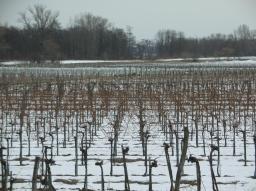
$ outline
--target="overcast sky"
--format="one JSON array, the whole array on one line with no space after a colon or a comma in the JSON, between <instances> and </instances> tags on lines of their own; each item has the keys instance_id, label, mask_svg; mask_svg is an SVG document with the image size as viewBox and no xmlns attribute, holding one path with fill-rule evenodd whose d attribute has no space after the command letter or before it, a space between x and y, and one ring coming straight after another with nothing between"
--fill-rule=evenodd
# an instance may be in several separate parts
<instances>
[{"instance_id":1,"label":"overcast sky","mask_svg":"<svg viewBox=\"0 0 256 191\"><path fill-rule=\"evenodd\" d=\"M51 9L60 13L59 19L63 27L66 27L70 21L74 16L85 12L89 12L95 15L104 17L117 27L121 27L124 28L129 25L133 28L133 33L136 35L137 39L148 38L154 38L156 33L160 29L172 29L184 32L188 36L198 37L220 32L227 34L231 33L241 24L247 24L252 29L256 29L256 0L0 0L0 23L3 24L8 23L8 25L17 25L18 21L19 13L25 10L26 8L35 4L42 4Z\"/></svg>"}]
</instances>

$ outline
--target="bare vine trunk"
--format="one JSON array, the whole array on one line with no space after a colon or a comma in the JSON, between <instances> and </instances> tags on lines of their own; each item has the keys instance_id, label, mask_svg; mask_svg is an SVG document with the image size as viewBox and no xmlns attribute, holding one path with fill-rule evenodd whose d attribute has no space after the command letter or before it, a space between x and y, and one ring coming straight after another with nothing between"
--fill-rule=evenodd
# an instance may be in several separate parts
<instances>
[{"instance_id":1,"label":"bare vine trunk","mask_svg":"<svg viewBox=\"0 0 256 191\"><path fill-rule=\"evenodd\" d=\"M174 191L179 191L180 189L180 183L183 170L183 169L185 162L187 151L188 146L189 132L188 127L185 126L184 129L184 140L183 145L182 152L178 168L176 176L175 187Z\"/></svg>"}]
</instances>

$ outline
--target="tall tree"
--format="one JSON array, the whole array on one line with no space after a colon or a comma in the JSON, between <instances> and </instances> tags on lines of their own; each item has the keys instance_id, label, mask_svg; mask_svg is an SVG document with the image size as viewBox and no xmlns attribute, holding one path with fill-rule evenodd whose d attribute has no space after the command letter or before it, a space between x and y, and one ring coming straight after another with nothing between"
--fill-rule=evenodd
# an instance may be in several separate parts
<instances>
[{"instance_id":1,"label":"tall tree","mask_svg":"<svg viewBox=\"0 0 256 191\"><path fill-rule=\"evenodd\" d=\"M248 25L242 24L244 25L240 25L234 32L235 37L239 39L246 40L250 39L252 38L252 34Z\"/></svg>"},{"instance_id":2,"label":"tall tree","mask_svg":"<svg viewBox=\"0 0 256 191\"><path fill-rule=\"evenodd\" d=\"M23 25L25 29L30 30L34 30L38 32L45 33L46 31L59 29L60 25L58 21L59 12L53 12L45 7L45 6L38 4L28 8L27 9L25 12L20 13L20 17L19 19L20 21Z\"/></svg>"},{"instance_id":3,"label":"tall tree","mask_svg":"<svg viewBox=\"0 0 256 191\"><path fill-rule=\"evenodd\" d=\"M20 13L20 17L19 19L20 21L23 25L23 27L27 34L31 39L30 43L32 43L33 47L32 55L31 59L38 62L42 59L45 59L47 50L48 46L49 44L52 51L51 52L53 53L58 50L58 46L53 46L53 44L57 45L54 41L54 38L51 38L51 34L57 30L60 29L60 25L58 19L59 14L58 12L54 12L48 9L45 6L38 4L28 8L25 12Z\"/></svg>"}]
</instances>

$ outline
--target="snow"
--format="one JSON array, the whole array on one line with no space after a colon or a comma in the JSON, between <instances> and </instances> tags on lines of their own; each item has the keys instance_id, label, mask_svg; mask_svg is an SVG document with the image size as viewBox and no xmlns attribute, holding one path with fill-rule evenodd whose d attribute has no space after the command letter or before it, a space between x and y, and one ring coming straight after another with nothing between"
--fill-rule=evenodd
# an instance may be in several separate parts
<instances>
[{"instance_id":1,"label":"snow","mask_svg":"<svg viewBox=\"0 0 256 191\"><path fill-rule=\"evenodd\" d=\"M152 61L148 60L138 60L140 59L132 60L62 60L55 62L62 65L66 65L73 64L71 65L78 64L84 64L86 67L86 64L136 64L145 63L149 64L151 63L155 63L162 64L158 62L169 63L180 63L184 62L189 63L207 64L216 62L217 63L225 63L232 64L237 63L244 64L242 63L251 64L256 64L256 57L252 56L249 56L245 57L214 57L198 58L192 59L194 58L179 58L161 59L157 59ZM15 60L13 61L4 61L0 62L0 66L9 66L25 64L30 64L30 61L21 61ZM51 62L46 60L45 63L49 63Z\"/></svg>"},{"instance_id":2,"label":"snow","mask_svg":"<svg viewBox=\"0 0 256 191\"><path fill-rule=\"evenodd\" d=\"M28 61L2 61L4 62L0 62L0 67L1 65L6 66L18 65L23 64L27 64L30 62Z\"/></svg>"},{"instance_id":3,"label":"snow","mask_svg":"<svg viewBox=\"0 0 256 191\"><path fill-rule=\"evenodd\" d=\"M252 191L256 190L256 179L250 178L254 173L254 146L251 134L248 134L247 153L248 166L244 166L243 159L243 140L241 135L236 137L236 156L232 156L232 131L227 132L228 144L225 148L222 138L220 145L221 161L220 177L216 177L220 191ZM109 176L110 166L110 145L108 139L111 135L111 123L113 120L113 116L107 116L104 119L91 146L88 151L88 187L95 190L101 190L100 180L101 180L100 168L94 164L100 159L104 161L103 165L106 190L124 190L124 171L122 163L116 163L113 169L113 176ZM144 160L142 153L141 143L139 139L139 126L135 110L127 114L126 112L121 126L118 144L118 154L117 158L122 158L121 149L121 145L129 146L130 149L127 156L127 164L131 190L137 190L144 191L148 190L148 176L143 176L145 171ZM79 150L79 159L78 176L74 176L75 170L75 163L74 134L71 133L66 149L62 147L63 137L63 128L61 128L59 136L60 152L59 156L56 155L56 137L54 141L53 159L57 162L51 166L53 178L53 184L56 189L65 191L76 190L83 187L84 173L84 166L80 163L81 153ZM161 124L158 123L158 116L154 113L147 113L146 118L147 123L146 127L150 132L150 136L148 144L148 156L152 159L157 159L158 163L158 167L152 169L153 173L153 190L165 191L170 190L170 182L164 152L163 143L167 141L162 131ZM27 146L27 137L25 132L23 137L24 141L24 157L28 159L24 161L24 165L20 166L18 161L19 155L19 140L17 135L19 124L17 124L13 141L13 146L10 150L10 157L9 159L10 169L13 173L14 178L26 180L24 182L14 183L14 190L22 191L31 190L31 182L33 171L34 160L35 156L41 156L41 146L37 147L35 130L31 135L31 152L32 156L27 156L28 151ZM138 67L141 63L135 64L134 61L107 61L66 60L61 64L99 63L104 62L119 63L111 67L102 67L98 68L90 67L66 68L48 68L4 67L0 68L0 72L11 72L15 73L19 72L48 73L54 74L58 72L67 73L83 72L87 74L119 72L123 73L127 66ZM201 62L178 63L179 59L160 60L164 63L155 62L149 63L142 63L146 66L155 66L171 67L169 62L173 62L173 69L186 67L196 66L223 67L256 67L256 57L249 57L244 60L234 60L228 61L225 57L220 61L214 60L217 58L200 59ZM195 147L195 138L189 140L189 146L187 156L191 154L201 159L200 160L202 179L202 191L212 190L211 185L211 177L208 157L210 150L210 135L206 131L206 156L203 156L203 149L201 136L199 136L199 148ZM195 165L185 161L184 173L188 176L183 176L181 180L196 181ZM176 165L176 156L171 156L171 147L169 150L173 174L175 178L177 168ZM8 130L3 132L3 137L10 136L11 125L6 122L4 118L1 124L8 124L1 127ZM182 190L191 191L196 190L196 185L182 184ZM69 180L77 180L78 184L66 184L56 180L60 179ZM2 62L1 65L13 65L20 64L21 61L13 62ZM214 170L216 175L217 156L215 152L214 159ZM253 124L248 120L247 128L252 130ZM49 131L50 122L46 121L46 130ZM48 134L46 144L50 144L50 138ZM191 130L193 124L190 120L189 129ZM3 138L3 145L6 146L6 140ZM135 68L131 68L132 71L139 72ZM35 122L31 120L32 128ZM40 137L44 133L40 130ZM239 127L243 130L243 124ZM37 114L31 112L32 116ZM73 126L69 124L70 129ZM81 140L81 134L78 139Z\"/></svg>"},{"instance_id":4,"label":"snow","mask_svg":"<svg viewBox=\"0 0 256 191\"><path fill-rule=\"evenodd\" d=\"M166 62L185 61L194 61L192 60L197 61L244 61L249 60L256 61L256 57L254 56L245 56L243 57L207 57L191 58L177 58L157 59L157 61Z\"/></svg>"},{"instance_id":5,"label":"snow","mask_svg":"<svg viewBox=\"0 0 256 191\"><path fill-rule=\"evenodd\" d=\"M79 64L94 63L128 63L141 62L145 62L142 60L62 60L61 59L60 64Z\"/></svg>"},{"instance_id":6,"label":"snow","mask_svg":"<svg viewBox=\"0 0 256 191\"><path fill-rule=\"evenodd\" d=\"M252 138L248 135L247 153L248 151L248 166L245 167L241 159L243 159L243 144L241 136L237 138L237 155L232 157L232 140L228 139L228 147L220 147L221 157L221 177L216 178L219 185L219 190L223 191L238 190L251 191L255 189L256 180L251 178L254 172L254 146L252 143ZM88 151L88 187L95 190L101 190L100 177L100 168L94 165L101 158L104 162L103 166L105 177L105 188L116 190L124 190L124 173L122 163L117 163L113 168L113 176L109 176L110 164L110 146L108 139L110 133L109 118L105 118L92 145ZM148 190L148 176L143 176L145 171L144 162L144 157L141 155L142 151L138 132L139 126L138 121L132 113L127 113L124 118L121 127L118 145L118 154L117 158L122 158L121 151L121 143L130 148L128 155L126 156L127 160L136 159L131 162L127 162L131 190ZM79 160L79 176L74 176L75 162L74 163L75 156L74 141L72 137L68 143L66 148L62 148L63 134L63 128L60 132L60 156L56 156L56 146L54 149L54 159L57 163L51 166L53 178L53 184L57 190L61 190L66 191L83 187L84 173L84 168ZM150 132L151 136L148 143L148 156L152 159L158 160L158 167L152 169L153 189L158 190L166 191L170 189L170 185L164 152L162 145L166 140L162 132L160 124L155 123L153 124L147 124L147 128ZM30 159L24 161L24 165L20 166L17 160L19 151L19 144L17 134L14 140L14 147L10 149L10 156L9 161L10 165L10 169L13 173L14 178L20 178L25 179L25 182L19 183L14 183L14 190L31 190L31 176L33 173L33 160L36 155L41 155L41 148L36 146L35 131L32 135L32 144L31 152L33 156L26 156L27 150L27 146L24 141L24 157ZM202 142L200 138L200 144L198 148L195 147L195 139L189 142L189 147L187 157L191 154L200 158L200 162L202 178L202 190L211 190L211 184L210 171L208 157L210 151L209 144L210 146L209 134L206 133L207 156L203 156ZM185 162L184 172L188 176L183 176L181 180L196 181L195 164ZM176 164L176 156L171 156L170 157L174 177L177 169ZM57 179L74 180L78 180L77 184L71 185L56 181ZM182 184L183 190L197 190L195 185ZM157 116L152 116L146 121L157 121ZM216 162L217 156L215 152L214 159L214 169L216 172ZM48 135L46 144L50 144L50 137ZM232 132L229 132L228 137L232 137ZM222 141L220 145L225 145ZM26 136L23 137L26 141ZM169 152L171 154L171 148Z\"/></svg>"}]
</instances>

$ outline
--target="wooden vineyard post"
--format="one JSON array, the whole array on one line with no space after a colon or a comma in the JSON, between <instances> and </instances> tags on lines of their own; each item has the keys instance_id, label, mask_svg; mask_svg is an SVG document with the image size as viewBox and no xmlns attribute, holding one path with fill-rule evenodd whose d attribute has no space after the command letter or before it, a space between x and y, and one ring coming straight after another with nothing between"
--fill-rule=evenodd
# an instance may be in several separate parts
<instances>
[{"instance_id":1,"label":"wooden vineyard post","mask_svg":"<svg viewBox=\"0 0 256 191\"><path fill-rule=\"evenodd\" d=\"M171 148L172 152L172 156L174 156L174 152L173 143L173 134L174 134L173 130L173 126L170 120L169 119L169 123L168 127L169 125L170 137L170 144L172 147Z\"/></svg>"},{"instance_id":2,"label":"wooden vineyard post","mask_svg":"<svg viewBox=\"0 0 256 191\"><path fill-rule=\"evenodd\" d=\"M95 165L100 167L101 171L101 190L104 191L105 190L104 185L104 176L103 169L102 164L103 166L103 162L101 159L99 162L98 160L95 164Z\"/></svg>"},{"instance_id":3,"label":"wooden vineyard post","mask_svg":"<svg viewBox=\"0 0 256 191\"><path fill-rule=\"evenodd\" d=\"M189 160L188 158L188 162L195 163L196 163L196 167L197 181L197 191L201 191L201 174L199 162L197 158L190 155Z\"/></svg>"},{"instance_id":4,"label":"wooden vineyard post","mask_svg":"<svg viewBox=\"0 0 256 191\"><path fill-rule=\"evenodd\" d=\"M27 96L28 92L26 91L24 91L22 97L22 101L20 111L21 109L20 113L19 118L20 116L20 129L18 133L19 137L20 145L19 162L21 166L22 165L23 157L23 127L25 112L27 105Z\"/></svg>"},{"instance_id":5,"label":"wooden vineyard post","mask_svg":"<svg viewBox=\"0 0 256 191\"><path fill-rule=\"evenodd\" d=\"M83 142L84 138L84 132L79 131L79 133L83 134L82 135L81 144L80 151L83 151L84 150L84 146ZM81 163L83 166L84 162L84 156L82 153L81 158Z\"/></svg>"},{"instance_id":6,"label":"wooden vineyard post","mask_svg":"<svg viewBox=\"0 0 256 191\"><path fill-rule=\"evenodd\" d=\"M114 138L113 142L114 140L113 147L114 145L113 150L113 155L116 156L117 154L117 144L118 140L119 128L119 123L120 123L119 119L119 115L116 115L116 119L115 119L113 127L114 129Z\"/></svg>"},{"instance_id":7,"label":"wooden vineyard post","mask_svg":"<svg viewBox=\"0 0 256 191\"><path fill-rule=\"evenodd\" d=\"M83 160L87 163L87 158L88 142L87 138L88 134L88 127L86 123L83 124L79 127L85 130L83 131L85 132L82 132L83 137L82 135L81 146L83 151L84 149L84 143L85 145L86 155L81 156L83 157L87 157L82 159L82 163L83 165ZM87 164L84 166L86 166L86 170L87 168Z\"/></svg>"},{"instance_id":8,"label":"wooden vineyard post","mask_svg":"<svg viewBox=\"0 0 256 191\"><path fill-rule=\"evenodd\" d=\"M29 121L27 124L27 129L28 143L28 156L32 155L31 154L31 126Z\"/></svg>"},{"instance_id":9,"label":"wooden vineyard post","mask_svg":"<svg viewBox=\"0 0 256 191\"><path fill-rule=\"evenodd\" d=\"M1 171L1 177L2 181L1 182L3 191L7 191L7 166L6 162L3 157L3 150L7 149L6 148L2 146L0 148L0 155Z\"/></svg>"},{"instance_id":10,"label":"wooden vineyard post","mask_svg":"<svg viewBox=\"0 0 256 191\"><path fill-rule=\"evenodd\" d=\"M46 168L45 175L44 174L45 178L43 182L49 191L55 191L57 190L53 187L52 182L52 177L51 172L50 165L55 163L55 161L51 159L48 159L48 154L47 154L48 149L52 149L51 147L45 146L44 153L44 158L42 159L43 161L44 159Z\"/></svg>"},{"instance_id":11,"label":"wooden vineyard post","mask_svg":"<svg viewBox=\"0 0 256 191\"><path fill-rule=\"evenodd\" d=\"M240 131L243 135L244 150L244 166L247 166L247 155L246 142L246 130L240 130Z\"/></svg>"},{"instance_id":12,"label":"wooden vineyard post","mask_svg":"<svg viewBox=\"0 0 256 191\"><path fill-rule=\"evenodd\" d=\"M235 123L233 126L233 156L237 155L236 154L236 128L238 127Z\"/></svg>"},{"instance_id":13,"label":"wooden vineyard post","mask_svg":"<svg viewBox=\"0 0 256 191\"><path fill-rule=\"evenodd\" d=\"M176 139L176 165L178 168L180 160L179 157L179 123L178 125L179 121L179 111L178 109L177 114L176 129L174 132Z\"/></svg>"},{"instance_id":14,"label":"wooden vineyard post","mask_svg":"<svg viewBox=\"0 0 256 191\"><path fill-rule=\"evenodd\" d=\"M254 177L256 180L256 133L253 138L254 142L255 150L255 164Z\"/></svg>"},{"instance_id":15,"label":"wooden vineyard post","mask_svg":"<svg viewBox=\"0 0 256 191\"><path fill-rule=\"evenodd\" d=\"M56 142L57 156L59 156L59 133L58 118L58 109L56 109L55 114L55 124L56 138Z\"/></svg>"},{"instance_id":16,"label":"wooden vineyard post","mask_svg":"<svg viewBox=\"0 0 256 191\"><path fill-rule=\"evenodd\" d=\"M199 117L197 113L196 114L195 119L193 119L194 123L195 123L196 137L196 147L200 146L199 145L199 134L198 131L199 133L198 127L199 129L198 121L199 123Z\"/></svg>"},{"instance_id":17,"label":"wooden vineyard post","mask_svg":"<svg viewBox=\"0 0 256 191\"><path fill-rule=\"evenodd\" d=\"M40 139L42 147L41 153L42 153L41 167L41 173L44 174L44 160L43 160L45 156L44 153L44 145L45 139L42 137L40 137Z\"/></svg>"},{"instance_id":18,"label":"wooden vineyard post","mask_svg":"<svg viewBox=\"0 0 256 191\"><path fill-rule=\"evenodd\" d=\"M178 166L177 175L176 173L175 189L174 191L179 191L180 189L180 183L181 177L183 170L185 162L188 146L189 132L188 127L185 126L184 129L184 136L183 145L180 161Z\"/></svg>"},{"instance_id":19,"label":"wooden vineyard post","mask_svg":"<svg viewBox=\"0 0 256 191\"><path fill-rule=\"evenodd\" d=\"M176 147L176 165L178 168L179 164L179 140L178 131L176 130L174 130L175 137L176 143L175 141Z\"/></svg>"},{"instance_id":20,"label":"wooden vineyard post","mask_svg":"<svg viewBox=\"0 0 256 191\"><path fill-rule=\"evenodd\" d=\"M0 127L0 136L1 134L0 139L0 144L2 144L3 140L3 129L4 128Z\"/></svg>"},{"instance_id":21,"label":"wooden vineyard post","mask_svg":"<svg viewBox=\"0 0 256 191\"><path fill-rule=\"evenodd\" d=\"M50 132L48 133L51 138L51 160L53 157L53 149L54 145L53 147L54 138L52 133Z\"/></svg>"},{"instance_id":22,"label":"wooden vineyard post","mask_svg":"<svg viewBox=\"0 0 256 191\"><path fill-rule=\"evenodd\" d=\"M89 138L90 136L89 143L89 147L91 147L91 141L93 141L93 137L94 137L93 131L92 122L87 122L89 127ZM96 128L95 130L96 133ZM87 140L86 143L88 142ZM95 126L96 127L96 123ZM96 115L96 114L95 113L95 115Z\"/></svg>"},{"instance_id":23,"label":"wooden vineyard post","mask_svg":"<svg viewBox=\"0 0 256 191\"><path fill-rule=\"evenodd\" d=\"M66 121L63 122L63 126L64 130L63 128L64 132L64 136L63 134L64 137L63 138L63 148L66 148L67 138L67 127L66 122L67 124L66 119L66 111L64 115L64 120Z\"/></svg>"},{"instance_id":24,"label":"wooden vineyard post","mask_svg":"<svg viewBox=\"0 0 256 191\"><path fill-rule=\"evenodd\" d=\"M203 144L203 148L204 156L206 156L206 152L205 143L205 134L206 126L207 125L203 124L202 134Z\"/></svg>"},{"instance_id":25,"label":"wooden vineyard post","mask_svg":"<svg viewBox=\"0 0 256 191\"><path fill-rule=\"evenodd\" d=\"M37 147L39 147L39 121L37 121L39 120L35 121L35 127L36 133Z\"/></svg>"},{"instance_id":26,"label":"wooden vineyard post","mask_svg":"<svg viewBox=\"0 0 256 191\"><path fill-rule=\"evenodd\" d=\"M217 174L219 178L220 176L220 139L221 141L220 134L219 124L219 120L216 116L217 130L217 135L216 139L217 139L218 152L218 156L217 169Z\"/></svg>"},{"instance_id":27,"label":"wooden vineyard post","mask_svg":"<svg viewBox=\"0 0 256 191\"><path fill-rule=\"evenodd\" d=\"M22 125L19 127L21 128L17 134L19 135L20 145L19 159L20 166L21 164L22 166L22 157L23 153L22 155L23 146L22 143L23 145L22 140Z\"/></svg>"},{"instance_id":28,"label":"wooden vineyard post","mask_svg":"<svg viewBox=\"0 0 256 191\"><path fill-rule=\"evenodd\" d=\"M7 153L6 158L7 168L7 172L9 172L9 152L10 148L9 150L10 145L9 147L9 142L10 138L8 137L6 138L7 144Z\"/></svg>"},{"instance_id":29,"label":"wooden vineyard post","mask_svg":"<svg viewBox=\"0 0 256 191\"><path fill-rule=\"evenodd\" d=\"M226 124L226 119L223 119L223 124L224 132L223 137L224 135L224 142L226 148L227 146L227 139L226 130L227 122Z\"/></svg>"},{"instance_id":30,"label":"wooden vineyard post","mask_svg":"<svg viewBox=\"0 0 256 191\"><path fill-rule=\"evenodd\" d=\"M8 177L7 173L8 175L7 169L7 165L5 160L1 160L2 172L2 187L3 191L7 191L7 175Z\"/></svg>"},{"instance_id":31,"label":"wooden vineyard post","mask_svg":"<svg viewBox=\"0 0 256 191\"><path fill-rule=\"evenodd\" d=\"M87 167L87 148L83 149L81 149L84 161L85 170L84 181L84 190L87 190L88 179L87 174L88 176Z\"/></svg>"},{"instance_id":32,"label":"wooden vineyard post","mask_svg":"<svg viewBox=\"0 0 256 191\"><path fill-rule=\"evenodd\" d=\"M9 190L12 191L13 191L13 187L14 179L12 175L12 172L10 172L10 186Z\"/></svg>"},{"instance_id":33,"label":"wooden vineyard post","mask_svg":"<svg viewBox=\"0 0 256 191\"><path fill-rule=\"evenodd\" d=\"M130 191L129 181L128 176L128 172L126 162L125 155L128 154L129 148L130 147L123 147L123 145L121 145L123 158L124 173L125 175L125 191Z\"/></svg>"},{"instance_id":34,"label":"wooden vineyard post","mask_svg":"<svg viewBox=\"0 0 256 191\"><path fill-rule=\"evenodd\" d=\"M78 176L78 140L77 136L74 137L75 143L75 176Z\"/></svg>"},{"instance_id":35,"label":"wooden vineyard post","mask_svg":"<svg viewBox=\"0 0 256 191\"><path fill-rule=\"evenodd\" d=\"M40 161L40 157L36 157L35 160L34 168L33 172L32 183L32 191L37 191L37 184L38 170Z\"/></svg>"},{"instance_id":36,"label":"wooden vineyard post","mask_svg":"<svg viewBox=\"0 0 256 191\"><path fill-rule=\"evenodd\" d=\"M148 164L147 160L147 156L148 158L147 153L147 145L148 139L150 136L148 131L147 130L144 134L144 140L145 138L144 143L144 145L145 149L144 147L145 157L145 162L144 163L145 167L145 171L144 176L148 175L147 174L147 164L148 166L147 162Z\"/></svg>"},{"instance_id":37,"label":"wooden vineyard post","mask_svg":"<svg viewBox=\"0 0 256 191\"><path fill-rule=\"evenodd\" d=\"M143 100L139 99L139 104L138 102L139 108L139 114L137 116L139 120L139 132L140 138L142 145L143 157L145 154L144 148L145 150L144 143L144 128L146 124L146 123L143 119L144 113L143 115L144 110L142 101Z\"/></svg>"},{"instance_id":38,"label":"wooden vineyard post","mask_svg":"<svg viewBox=\"0 0 256 191\"><path fill-rule=\"evenodd\" d=\"M152 191L152 169L153 167L157 167L157 161L155 160L151 161L149 158L149 191Z\"/></svg>"},{"instance_id":39,"label":"wooden vineyard post","mask_svg":"<svg viewBox=\"0 0 256 191\"><path fill-rule=\"evenodd\" d=\"M168 170L171 183L171 186L170 191L173 191L173 177L172 170L171 166L170 159L169 155L168 150L170 147L170 145L166 143L163 144L164 147L166 159Z\"/></svg>"},{"instance_id":40,"label":"wooden vineyard post","mask_svg":"<svg viewBox=\"0 0 256 191\"><path fill-rule=\"evenodd\" d=\"M110 176L112 176L113 172L113 138L110 137L108 140L110 143L111 150L109 151L111 151L110 154Z\"/></svg>"},{"instance_id":41,"label":"wooden vineyard post","mask_svg":"<svg viewBox=\"0 0 256 191\"><path fill-rule=\"evenodd\" d=\"M46 174L48 189L49 187L49 191L55 191L57 190L53 187L52 182L52 177L51 173L50 164L54 164L54 161L51 159L46 159L45 163L46 161L46 173L48 174Z\"/></svg>"},{"instance_id":42,"label":"wooden vineyard post","mask_svg":"<svg viewBox=\"0 0 256 191\"><path fill-rule=\"evenodd\" d=\"M212 161L212 155L214 151L218 151L219 148L217 146L211 145L211 150L209 159L211 174L212 181L212 185L213 191L219 191L218 188L218 187L216 179L213 168Z\"/></svg>"}]
</instances>

